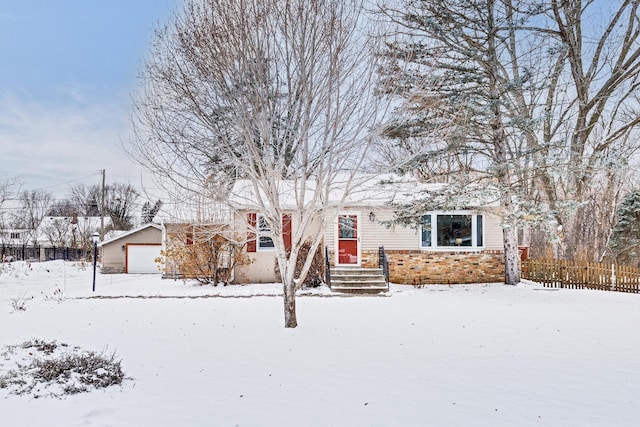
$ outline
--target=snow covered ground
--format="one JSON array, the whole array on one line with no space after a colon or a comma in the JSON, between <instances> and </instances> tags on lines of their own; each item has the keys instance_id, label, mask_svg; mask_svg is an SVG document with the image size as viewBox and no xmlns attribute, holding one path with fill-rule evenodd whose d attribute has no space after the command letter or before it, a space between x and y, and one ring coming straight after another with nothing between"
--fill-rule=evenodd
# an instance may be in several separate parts
<instances>
[{"instance_id":1,"label":"snow covered ground","mask_svg":"<svg viewBox=\"0 0 640 427\"><path fill-rule=\"evenodd\" d=\"M92 267L58 261L0 267L0 348L35 338L57 341L108 354L116 352L129 379L123 385L57 399L10 395L0 388L0 426L536 426L636 426L640 417L640 341L637 330L640 320L640 295L578 290L549 290L530 283L512 287L501 285L429 286L421 289L394 285L385 297L333 297L325 288L297 298L299 328L284 329L279 285L203 287L151 276L97 274L96 293L91 292ZM26 311L13 311L16 300L25 300Z\"/></svg>"}]
</instances>

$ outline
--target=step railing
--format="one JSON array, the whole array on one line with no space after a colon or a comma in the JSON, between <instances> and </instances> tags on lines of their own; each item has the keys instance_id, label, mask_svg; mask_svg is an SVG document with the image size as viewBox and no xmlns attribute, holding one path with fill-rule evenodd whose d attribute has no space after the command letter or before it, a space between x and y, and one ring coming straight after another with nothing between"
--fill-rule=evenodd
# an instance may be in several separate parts
<instances>
[{"instance_id":1,"label":"step railing","mask_svg":"<svg viewBox=\"0 0 640 427\"><path fill-rule=\"evenodd\" d=\"M388 258L383 246L380 246L379 249L378 253L379 263L379 268L381 268L383 272L385 279L385 280L387 287L387 291L389 288L389 273Z\"/></svg>"},{"instance_id":2,"label":"step railing","mask_svg":"<svg viewBox=\"0 0 640 427\"><path fill-rule=\"evenodd\" d=\"M325 251L325 277L326 283L329 288L331 288L331 281L330 264L328 247L326 245L324 249Z\"/></svg>"}]
</instances>

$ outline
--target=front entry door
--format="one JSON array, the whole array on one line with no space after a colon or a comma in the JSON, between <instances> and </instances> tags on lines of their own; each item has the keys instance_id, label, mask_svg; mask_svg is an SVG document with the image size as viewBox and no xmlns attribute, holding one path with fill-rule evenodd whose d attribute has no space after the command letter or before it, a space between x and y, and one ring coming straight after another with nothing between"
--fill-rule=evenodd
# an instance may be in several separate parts
<instances>
[{"instance_id":1,"label":"front entry door","mask_svg":"<svg viewBox=\"0 0 640 427\"><path fill-rule=\"evenodd\" d=\"M359 244L358 221L358 214L340 214L338 217L338 228L337 232L338 238L338 254L337 265L359 265Z\"/></svg>"}]
</instances>

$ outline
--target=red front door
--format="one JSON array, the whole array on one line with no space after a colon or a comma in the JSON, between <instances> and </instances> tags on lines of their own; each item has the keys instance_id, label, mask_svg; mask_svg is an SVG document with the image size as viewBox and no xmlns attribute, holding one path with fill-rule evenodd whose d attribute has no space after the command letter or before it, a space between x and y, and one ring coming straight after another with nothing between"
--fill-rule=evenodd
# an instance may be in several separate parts
<instances>
[{"instance_id":1,"label":"red front door","mask_svg":"<svg viewBox=\"0 0 640 427\"><path fill-rule=\"evenodd\" d=\"M346 214L338 216L338 265L358 265L358 242L359 238L358 233L358 219L357 215L349 215Z\"/></svg>"}]
</instances>

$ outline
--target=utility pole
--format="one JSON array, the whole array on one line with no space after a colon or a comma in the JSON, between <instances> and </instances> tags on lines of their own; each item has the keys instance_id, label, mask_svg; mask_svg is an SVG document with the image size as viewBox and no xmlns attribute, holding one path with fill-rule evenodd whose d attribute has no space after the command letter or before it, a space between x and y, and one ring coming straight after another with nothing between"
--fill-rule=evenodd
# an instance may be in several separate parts
<instances>
[{"instance_id":1,"label":"utility pole","mask_svg":"<svg viewBox=\"0 0 640 427\"><path fill-rule=\"evenodd\" d=\"M100 241L104 240L105 231L104 233L104 223L105 201L105 177L106 171L104 168L102 171L102 175L101 198L101 207L100 212L101 218Z\"/></svg>"}]
</instances>

